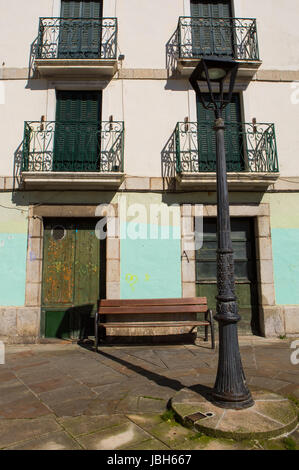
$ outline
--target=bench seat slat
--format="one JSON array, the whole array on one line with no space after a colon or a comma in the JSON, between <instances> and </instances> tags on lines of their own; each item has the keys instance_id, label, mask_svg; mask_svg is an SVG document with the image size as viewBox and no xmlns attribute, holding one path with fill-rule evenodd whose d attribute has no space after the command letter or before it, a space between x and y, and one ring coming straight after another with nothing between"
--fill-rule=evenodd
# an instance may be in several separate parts
<instances>
[{"instance_id":1,"label":"bench seat slat","mask_svg":"<svg viewBox=\"0 0 299 470\"><path fill-rule=\"evenodd\" d=\"M105 326L106 328L121 327L125 328L130 327L170 327L201 326L209 326L209 322L200 321L196 322L189 322L185 321L181 322L177 321L178 322L169 322L165 321L167 322L142 322L136 323L128 322L116 323L118 322L99 323L99 326Z\"/></svg>"},{"instance_id":2,"label":"bench seat slat","mask_svg":"<svg viewBox=\"0 0 299 470\"><path fill-rule=\"evenodd\" d=\"M168 306L152 306L120 307L99 307L99 314L149 314L184 313L193 313L206 312L207 310L206 305L172 305Z\"/></svg>"},{"instance_id":3,"label":"bench seat slat","mask_svg":"<svg viewBox=\"0 0 299 470\"><path fill-rule=\"evenodd\" d=\"M159 299L102 299L98 302L100 307L109 307L132 306L156 306L161 305L165 306L170 305L207 305L207 297L196 297L194 298L181 298Z\"/></svg>"}]
</instances>

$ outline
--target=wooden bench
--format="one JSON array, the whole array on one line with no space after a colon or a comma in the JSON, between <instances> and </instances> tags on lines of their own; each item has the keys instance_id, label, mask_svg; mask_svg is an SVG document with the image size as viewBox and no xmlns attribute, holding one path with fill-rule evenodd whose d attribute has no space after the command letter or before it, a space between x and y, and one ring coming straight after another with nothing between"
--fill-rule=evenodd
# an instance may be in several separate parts
<instances>
[{"instance_id":1,"label":"wooden bench","mask_svg":"<svg viewBox=\"0 0 299 470\"><path fill-rule=\"evenodd\" d=\"M197 326L205 326L205 341L208 341L208 330L210 327L211 335L212 348L215 348L214 324L213 322L212 311L208 309L206 297L196 297L194 298L151 299L145 299L99 300L98 307L95 317L95 349L98 350L99 340L100 340L99 329L104 330L108 327L115 328L174 327L191 327L190 332ZM170 321L166 320L152 321L113 321L106 322L107 316L112 315L140 315L167 314L172 317L176 314L185 314L192 313L194 314L203 313L204 317L203 321L174 319Z\"/></svg>"}]
</instances>

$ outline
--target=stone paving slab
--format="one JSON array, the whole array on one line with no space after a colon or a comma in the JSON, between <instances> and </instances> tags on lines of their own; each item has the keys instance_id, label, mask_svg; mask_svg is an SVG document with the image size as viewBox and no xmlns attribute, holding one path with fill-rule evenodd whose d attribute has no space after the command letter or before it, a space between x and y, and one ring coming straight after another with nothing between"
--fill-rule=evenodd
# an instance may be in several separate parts
<instances>
[{"instance_id":1,"label":"stone paving slab","mask_svg":"<svg viewBox=\"0 0 299 470\"><path fill-rule=\"evenodd\" d=\"M46 416L41 418L33 419L1 420L0 433L0 448L6 447L15 443L24 441L39 437L44 434L62 430L56 421L54 416Z\"/></svg>"},{"instance_id":2,"label":"stone paving slab","mask_svg":"<svg viewBox=\"0 0 299 470\"><path fill-rule=\"evenodd\" d=\"M133 423L127 421L126 423L85 436L79 436L78 441L85 449L92 450L114 450L124 448L150 439L151 436Z\"/></svg>"},{"instance_id":3,"label":"stone paving slab","mask_svg":"<svg viewBox=\"0 0 299 470\"><path fill-rule=\"evenodd\" d=\"M9 402L4 405L0 406L0 418L12 419L33 418L50 414L50 410L41 402L37 398L29 396L28 397Z\"/></svg>"},{"instance_id":4,"label":"stone paving slab","mask_svg":"<svg viewBox=\"0 0 299 470\"><path fill-rule=\"evenodd\" d=\"M124 415L119 415L109 416L105 415L101 416L89 416L83 415L75 418L67 417L58 419L59 424L70 434L76 437L82 435L89 434L107 429L115 426L119 426L126 423L128 421Z\"/></svg>"},{"instance_id":5,"label":"stone paving slab","mask_svg":"<svg viewBox=\"0 0 299 470\"><path fill-rule=\"evenodd\" d=\"M80 398L62 402L52 403L50 407L51 412L55 414L58 417L70 416L74 417L79 416L83 414L88 414L89 408L97 399ZM106 414L109 414L107 409L105 407ZM102 407L105 406L105 403L102 403ZM97 414L99 413L94 413Z\"/></svg>"},{"instance_id":6,"label":"stone paving slab","mask_svg":"<svg viewBox=\"0 0 299 470\"><path fill-rule=\"evenodd\" d=\"M82 398L91 399L98 397L90 388L79 384L75 384L77 385L73 385L45 392L43 392L38 395L40 400L44 403L51 407L66 401L75 400Z\"/></svg>"},{"instance_id":7,"label":"stone paving slab","mask_svg":"<svg viewBox=\"0 0 299 470\"><path fill-rule=\"evenodd\" d=\"M9 447L8 450L79 450L83 448L76 442L72 439L64 432L57 432L55 433L49 434L30 441L30 440L20 445Z\"/></svg>"}]
</instances>

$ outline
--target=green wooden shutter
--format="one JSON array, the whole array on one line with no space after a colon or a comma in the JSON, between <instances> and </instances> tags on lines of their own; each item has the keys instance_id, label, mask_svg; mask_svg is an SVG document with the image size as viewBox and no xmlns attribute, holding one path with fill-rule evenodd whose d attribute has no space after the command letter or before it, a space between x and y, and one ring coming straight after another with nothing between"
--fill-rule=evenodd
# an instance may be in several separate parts
<instances>
[{"instance_id":1,"label":"green wooden shutter","mask_svg":"<svg viewBox=\"0 0 299 470\"><path fill-rule=\"evenodd\" d=\"M97 171L99 165L100 145L100 120L101 98L101 92L85 91L57 91L56 122L54 152L53 171Z\"/></svg>"},{"instance_id":2,"label":"green wooden shutter","mask_svg":"<svg viewBox=\"0 0 299 470\"><path fill-rule=\"evenodd\" d=\"M59 58L96 58L100 57L101 45L101 27L102 7L102 0L94 1L76 1L72 0L70 1L63 0L61 6L61 17L65 19L61 22L59 45Z\"/></svg>"},{"instance_id":3,"label":"green wooden shutter","mask_svg":"<svg viewBox=\"0 0 299 470\"><path fill-rule=\"evenodd\" d=\"M62 0L61 5L61 17L66 18L100 18L102 15L102 0Z\"/></svg>"},{"instance_id":4,"label":"green wooden shutter","mask_svg":"<svg viewBox=\"0 0 299 470\"><path fill-rule=\"evenodd\" d=\"M206 55L213 56L232 56L232 27L230 17L231 19L231 4L230 0L215 1L207 0L191 0L191 17L207 18L199 23L199 20L191 20L193 49L193 55L198 56ZM223 19L220 24L219 18Z\"/></svg>"},{"instance_id":5,"label":"green wooden shutter","mask_svg":"<svg viewBox=\"0 0 299 470\"><path fill-rule=\"evenodd\" d=\"M241 118L240 105L240 99L239 94L234 93L230 104L225 108L223 117L226 123L225 136L225 144L227 167L227 171L236 172L244 170L244 161ZM200 171L216 171L216 143L215 132L213 128L215 119L213 110L206 110L199 100L197 104L198 135L199 167ZM208 99L209 94L204 94L204 99Z\"/></svg>"}]
</instances>

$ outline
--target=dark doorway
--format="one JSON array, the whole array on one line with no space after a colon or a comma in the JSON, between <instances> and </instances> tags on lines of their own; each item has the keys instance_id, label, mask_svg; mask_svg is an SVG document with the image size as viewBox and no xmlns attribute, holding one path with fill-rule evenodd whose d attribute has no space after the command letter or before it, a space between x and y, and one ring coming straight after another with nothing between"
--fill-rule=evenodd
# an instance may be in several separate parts
<instances>
[{"instance_id":1,"label":"dark doorway","mask_svg":"<svg viewBox=\"0 0 299 470\"><path fill-rule=\"evenodd\" d=\"M258 307L257 280L256 257L254 227L254 220L251 218L231 218L231 233L235 264L235 271L236 293L238 305L238 310L242 320L238 323L240 334L260 334L259 328ZM208 297L208 304L215 313L216 311L217 279L216 250L217 248L216 227L216 218L205 218L203 226L203 245L201 249L196 252L196 275L197 295Z\"/></svg>"}]
</instances>

